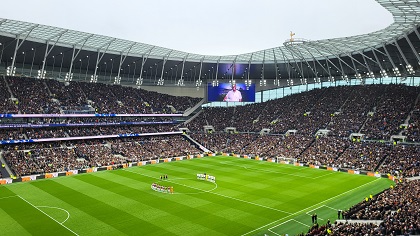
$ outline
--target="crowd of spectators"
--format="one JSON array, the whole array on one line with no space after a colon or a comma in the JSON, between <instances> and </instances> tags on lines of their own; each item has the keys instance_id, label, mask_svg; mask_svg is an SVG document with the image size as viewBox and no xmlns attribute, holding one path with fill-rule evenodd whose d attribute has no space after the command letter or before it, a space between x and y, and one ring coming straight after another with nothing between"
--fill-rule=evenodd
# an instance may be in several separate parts
<instances>
[{"instance_id":1,"label":"crowd of spectators","mask_svg":"<svg viewBox=\"0 0 420 236\"><path fill-rule=\"evenodd\" d=\"M78 145L74 148L74 152L78 159L83 159L88 167L97 167L113 165L118 164L122 164L126 162L126 158L122 157L123 156L114 155L112 151L108 146L100 144L94 145Z\"/></svg>"},{"instance_id":2,"label":"crowd of spectators","mask_svg":"<svg viewBox=\"0 0 420 236\"><path fill-rule=\"evenodd\" d=\"M12 150L12 151L3 153L3 156L6 161L8 165L17 176L28 175L32 174L39 173L39 168L35 161L35 159L31 157L31 155L29 151L16 151Z\"/></svg>"},{"instance_id":3,"label":"crowd of spectators","mask_svg":"<svg viewBox=\"0 0 420 236\"><path fill-rule=\"evenodd\" d=\"M60 113L59 105L56 101L52 99L44 82L44 80L30 78L10 77L6 77L6 80L11 90L12 94L17 100L16 104L20 112L26 114L37 114L44 113L49 114L56 113Z\"/></svg>"},{"instance_id":4,"label":"crowd of spectators","mask_svg":"<svg viewBox=\"0 0 420 236\"><path fill-rule=\"evenodd\" d=\"M176 131L177 127L172 124L165 124L161 125L138 125L130 126L126 125L112 126L94 126L72 127L39 128L11 129L0 129L0 140L10 140L33 139L58 138L72 137L93 136L106 135L129 134L155 133L160 132L169 132Z\"/></svg>"},{"instance_id":5,"label":"crowd of spectators","mask_svg":"<svg viewBox=\"0 0 420 236\"><path fill-rule=\"evenodd\" d=\"M211 151L217 153L222 153L220 152L228 153L245 154L243 149L258 137L254 134L231 134L223 132L217 132L209 134L210 133L206 133L200 132L202 133L196 133L190 134L190 136Z\"/></svg>"},{"instance_id":6,"label":"crowd of spectators","mask_svg":"<svg viewBox=\"0 0 420 236\"><path fill-rule=\"evenodd\" d=\"M3 155L9 166L17 176L65 171L93 167L97 167L122 164L129 162L145 161L153 159L182 156L191 155L195 155L202 152L183 137L179 135L171 135L167 136L140 137L106 140L94 140L68 141L57 147L50 144L27 144L24 148L20 145L7 146L4 150Z\"/></svg>"},{"instance_id":7,"label":"crowd of spectators","mask_svg":"<svg viewBox=\"0 0 420 236\"><path fill-rule=\"evenodd\" d=\"M372 111L375 106L376 98L380 96L383 90L382 86L374 85L368 85L364 86L353 86L349 87L350 94L344 104L340 108L337 112L332 115L331 122L328 124L327 129L330 130L332 135L343 137L349 137L351 133L358 133L361 129L363 125L367 118L368 113Z\"/></svg>"},{"instance_id":8,"label":"crowd of spectators","mask_svg":"<svg viewBox=\"0 0 420 236\"><path fill-rule=\"evenodd\" d=\"M385 158L389 153L391 149L391 144L387 143L367 142L354 142L338 157L337 162L339 168L348 168L357 170L374 171L378 166Z\"/></svg>"},{"instance_id":9,"label":"crowd of spectators","mask_svg":"<svg viewBox=\"0 0 420 236\"><path fill-rule=\"evenodd\" d=\"M15 140L26 139L26 136L20 130L16 129L0 129L0 140Z\"/></svg>"},{"instance_id":10,"label":"crowd of spectators","mask_svg":"<svg viewBox=\"0 0 420 236\"><path fill-rule=\"evenodd\" d=\"M37 114L41 113L48 114L54 114L69 111L86 111L90 105L94 112L101 113L130 114L159 113L181 113L187 109L192 107L202 99L183 96L173 96L131 87L98 83L91 83L71 81L63 83L53 79L44 80L22 77L7 76L5 80L1 80L0 85L1 90L0 103L1 113L14 113ZM14 103L9 99L13 97L18 100ZM10 87L11 93L7 90L7 86Z\"/></svg>"},{"instance_id":11,"label":"crowd of spectators","mask_svg":"<svg viewBox=\"0 0 420 236\"><path fill-rule=\"evenodd\" d=\"M402 134L407 136L407 141L412 142L420 142L420 103L417 103L416 107L415 107L410 115L410 119L407 125L406 130L403 131Z\"/></svg>"},{"instance_id":12,"label":"crowd of spectators","mask_svg":"<svg viewBox=\"0 0 420 236\"><path fill-rule=\"evenodd\" d=\"M383 173L389 174L397 176L407 177L411 177L420 176L420 146L410 145L398 145L392 147L383 163L381 165L377 170L378 172Z\"/></svg>"},{"instance_id":13,"label":"crowd of spectators","mask_svg":"<svg viewBox=\"0 0 420 236\"><path fill-rule=\"evenodd\" d=\"M223 131L226 127L230 127L234 124L232 123L235 111L235 107L210 107L208 108L204 108L202 112L193 120L187 124L187 128L193 131L203 131L203 126L209 125L213 126L216 131Z\"/></svg>"},{"instance_id":14,"label":"crowd of spectators","mask_svg":"<svg viewBox=\"0 0 420 236\"><path fill-rule=\"evenodd\" d=\"M254 133L227 133L223 132L207 133L200 132L202 133L194 133L190 134L191 137L213 152L218 153L230 153L253 156L259 156L263 158L283 157L288 158L297 158L304 149L312 142L313 138L308 136L295 134L297 135L262 135Z\"/></svg>"},{"instance_id":15,"label":"crowd of spectators","mask_svg":"<svg viewBox=\"0 0 420 236\"><path fill-rule=\"evenodd\" d=\"M3 111L0 113L5 113L14 114L18 113L18 109L14 101L12 100L4 79L2 78L0 78L0 111Z\"/></svg>"},{"instance_id":16,"label":"crowd of spectators","mask_svg":"<svg viewBox=\"0 0 420 236\"><path fill-rule=\"evenodd\" d=\"M315 165L320 166L324 165L332 167L336 167L340 165L337 162L338 157L343 154L346 150L351 144L351 142L348 138L323 136L321 137L315 138L314 142L299 156L298 160L303 163Z\"/></svg>"},{"instance_id":17,"label":"crowd of spectators","mask_svg":"<svg viewBox=\"0 0 420 236\"><path fill-rule=\"evenodd\" d=\"M401 85L386 86L382 85L384 88L381 95L377 97L377 102L375 105L374 115L369 116L364 128L360 131L365 134L368 139L388 140L393 135L399 134L402 130L400 127L401 124L404 124L415 104L414 103L420 91L420 87L413 87Z\"/></svg>"},{"instance_id":18,"label":"crowd of spectators","mask_svg":"<svg viewBox=\"0 0 420 236\"><path fill-rule=\"evenodd\" d=\"M303 93L291 95L280 99L272 100L266 102L234 107L216 107L204 108L197 118L187 124L188 129L195 131L202 131L204 125L212 125L216 131L222 131L227 127L235 127L240 132L258 132L265 128L269 129L272 134L284 134L289 130L297 130L302 134L314 135L319 129L329 129L334 136L348 137L352 133L364 132L367 139L380 139L389 140L390 136L399 134L401 130L399 126L404 123L413 109L417 95L420 91L420 88L401 85L363 85L358 86L346 86L318 89L313 90ZM418 138L417 112L412 117L411 133Z\"/></svg>"}]
</instances>

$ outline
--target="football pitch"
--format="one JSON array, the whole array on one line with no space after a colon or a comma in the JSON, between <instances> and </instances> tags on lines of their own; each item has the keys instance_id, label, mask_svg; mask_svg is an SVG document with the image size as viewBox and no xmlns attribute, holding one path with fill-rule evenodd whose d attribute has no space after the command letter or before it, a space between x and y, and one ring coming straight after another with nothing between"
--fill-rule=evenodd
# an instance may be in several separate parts
<instances>
[{"instance_id":1,"label":"football pitch","mask_svg":"<svg viewBox=\"0 0 420 236\"><path fill-rule=\"evenodd\" d=\"M375 194L387 188L392 184L390 180L318 169L231 157L217 156L162 163L130 168L18 183L0 186L0 215L2 235L198 235L280 235L285 233L292 235L307 231L312 224L311 215L315 212L318 216L318 223L323 224L329 219L333 222L337 219L337 209L347 209L371 194ZM151 188L152 182L164 186L173 186L174 194L156 191ZM216 183L197 179L197 174L205 173L216 178ZM159 176L167 174L168 178L161 180Z\"/></svg>"}]
</instances>

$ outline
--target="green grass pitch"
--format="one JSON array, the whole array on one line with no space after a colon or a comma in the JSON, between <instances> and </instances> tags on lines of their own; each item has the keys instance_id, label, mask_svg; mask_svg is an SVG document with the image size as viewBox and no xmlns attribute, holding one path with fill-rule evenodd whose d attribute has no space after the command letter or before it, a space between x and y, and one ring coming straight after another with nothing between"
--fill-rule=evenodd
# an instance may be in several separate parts
<instances>
[{"instance_id":1,"label":"green grass pitch","mask_svg":"<svg viewBox=\"0 0 420 236\"><path fill-rule=\"evenodd\" d=\"M370 194L376 194L392 184L390 180L331 171L238 158L219 156L156 164L117 170L92 173L0 186L0 218L2 223L1 235L184 235L277 235L287 233L291 235L307 231L311 223L311 213L317 213L320 224L325 223L329 219L333 222L337 216L337 209L346 209ZM153 182L174 187L174 194L161 193L150 189ZM206 173L216 177L216 183L196 179L196 173ZM162 174L168 174L168 180L159 180Z\"/></svg>"}]
</instances>

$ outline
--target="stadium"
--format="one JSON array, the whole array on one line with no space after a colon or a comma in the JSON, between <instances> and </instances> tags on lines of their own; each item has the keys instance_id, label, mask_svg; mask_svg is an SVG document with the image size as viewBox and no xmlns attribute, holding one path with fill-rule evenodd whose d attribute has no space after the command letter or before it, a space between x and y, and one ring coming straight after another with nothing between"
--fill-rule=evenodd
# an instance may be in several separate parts
<instances>
[{"instance_id":1,"label":"stadium","mask_svg":"<svg viewBox=\"0 0 420 236\"><path fill-rule=\"evenodd\" d=\"M276 47L249 53L224 56L201 55L123 39L28 22L0 18L0 204L1 234L14 235L326 235L420 235L420 76L420 2L416 0L375 0L393 15L393 23L383 29L362 35L313 41L294 37L293 31L288 39Z\"/></svg>"}]
</instances>

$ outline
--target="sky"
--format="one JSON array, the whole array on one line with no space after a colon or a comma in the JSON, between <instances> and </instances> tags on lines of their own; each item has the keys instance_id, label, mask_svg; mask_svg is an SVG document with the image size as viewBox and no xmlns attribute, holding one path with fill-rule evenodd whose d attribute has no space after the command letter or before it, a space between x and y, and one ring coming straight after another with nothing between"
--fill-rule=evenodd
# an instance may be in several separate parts
<instances>
[{"instance_id":1,"label":"sky","mask_svg":"<svg viewBox=\"0 0 420 236\"><path fill-rule=\"evenodd\" d=\"M295 34L294 38L303 38L309 40L315 40L350 36L372 32L386 27L393 22L392 15L374 0L253 0L113 0L18 0L14 1L3 1L0 13L0 18L17 20L47 25L130 40L159 46L191 53L207 55L233 55L251 52L279 46L290 37L290 30Z\"/></svg>"}]
</instances>

